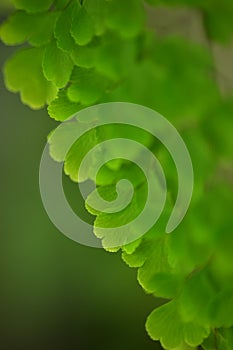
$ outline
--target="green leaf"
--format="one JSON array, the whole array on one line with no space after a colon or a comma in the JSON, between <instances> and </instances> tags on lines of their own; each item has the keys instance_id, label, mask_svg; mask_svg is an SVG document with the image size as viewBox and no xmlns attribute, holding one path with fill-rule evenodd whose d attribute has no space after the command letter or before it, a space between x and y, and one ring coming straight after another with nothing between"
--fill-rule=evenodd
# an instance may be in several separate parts
<instances>
[{"instance_id":1,"label":"green leaf","mask_svg":"<svg viewBox=\"0 0 233 350\"><path fill-rule=\"evenodd\" d=\"M74 103L69 100L67 96L67 94L65 90L60 90L57 97L51 102L48 108L48 112L51 118L52 118L58 121L64 121L71 117L84 107L78 103Z\"/></svg>"},{"instance_id":2,"label":"green leaf","mask_svg":"<svg viewBox=\"0 0 233 350\"><path fill-rule=\"evenodd\" d=\"M13 2L17 9L20 9L25 10L28 12L40 12L48 10L52 4L54 0L13 0Z\"/></svg>"},{"instance_id":3,"label":"green leaf","mask_svg":"<svg viewBox=\"0 0 233 350\"><path fill-rule=\"evenodd\" d=\"M126 253L127 254L133 254L140 245L142 241L142 238L141 238L137 239L137 240L130 243L122 247L122 251Z\"/></svg>"},{"instance_id":4,"label":"green leaf","mask_svg":"<svg viewBox=\"0 0 233 350\"><path fill-rule=\"evenodd\" d=\"M137 50L136 42L131 39L123 39L113 33L106 33L101 39L99 46L95 55L95 62L96 70L107 77L116 81L123 79L131 72L131 68L136 60Z\"/></svg>"},{"instance_id":5,"label":"green leaf","mask_svg":"<svg viewBox=\"0 0 233 350\"><path fill-rule=\"evenodd\" d=\"M29 14L23 11L18 11L13 14L1 25L0 30L0 36L3 42L8 45L16 45L21 44L27 40L31 45L36 46L42 46L48 43L52 39L55 22L57 17L57 13L53 12L34 14Z\"/></svg>"},{"instance_id":6,"label":"green leaf","mask_svg":"<svg viewBox=\"0 0 233 350\"><path fill-rule=\"evenodd\" d=\"M70 177L74 182L78 182L78 174L80 182L82 182L93 177L91 175L94 168L95 170L95 158L91 156L91 160L88 164L86 171L83 172L82 177L78 172L81 163L86 153L96 145L98 144L98 140L95 129L92 129L86 134L79 138L73 145L70 149L65 159L64 170L66 174L70 176ZM83 130L81 129L86 126L80 122L79 125L79 130Z\"/></svg>"},{"instance_id":7,"label":"green leaf","mask_svg":"<svg viewBox=\"0 0 233 350\"><path fill-rule=\"evenodd\" d=\"M218 329L214 329L213 331L207 339L203 342L202 347L205 350L231 350L233 347L233 328L222 328Z\"/></svg>"},{"instance_id":8,"label":"green leaf","mask_svg":"<svg viewBox=\"0 0 233 350\"><path fill-rule=\"evenodd\" d=\"M134 63L137 52L137 48L135 40L124 40L116 35L112 33L106 33L100 38L95 38L89 45L85 46L76 46L73 50L71 56L77 66L88 68L94 67L100 74L116 82L126 77L129 73L129 69Z\"/></svg>"},{"instance_id":9,"label":"green leaf","mask_svg":"<svg viewBox=\"0 0 233 350\"><path fill-rule=\"evenodd\" d=\"M132 267L137 267L141 268L141 275L147 275L143 272L144 264L146 271L150 265L154 265L149 263L152 259L153 261L154 249L157 251L162 249L162 245L165 249L166 243L165 245L166 236L164 235L167 222L169 216L172 208L172 203L168 200L166 204L163 212L157 223L143 236L139 246L132 252L128 252L124 250L122 257L126 264ZM158 263L156 267L152 269L161 272L161 271L158 267ZM170 263L166 262L168 268L168 272L170 269ZM152 275L149 267L149 271L148 277Z\"/></svg>"},{"instance_id":10,"label":"green leaf","mask_svg":"<svg viewBox=\"0 0 233 350\"><path fill-rule=\"evenodd\" d=\"M94 25L92 20L84 6L75 6L74 8L71 27L71 33L77 45L87 45L92 39L95 33L94 29Z\"/></svg>"},{"instance_id":11,"label":"green leaf","mask_svg":"<svg viewBox=\"0 0 233 350\"><path fill-rule=\"evenodd\" d=\"M233 293L232 287L223 290L215 296L210 304L209 309L209 320L213 326L218 328L223 327L232 327L233 325Z\"/></svg>"},{"instance_id":12,"label":"green leaf","mask_svg":"<svg viewBox=\"0 0 233 350\"><path fill-rule=\"evenodd\" d=\"M89 1L85 1L83 5L93 21L95 34L98 36L102 35L105 31L106 27L106 4L107 6L106 1L108 0L87 0Z\"/></svg>"},{"instance_id":13,"label":"green leaf","mask_svg":"<svg viewBox=\"0 0 233 350\"><path fill-rule=\"evenodd\" d=\"M139 168L131 163L130 163L123 159L113 159L105 164L100 170L97 176L96 180L97 184L101 186L114 185L123 178L129 179L132 184L136 187L140 186L141 184L145 182L145 177L143 173L139 171ZM103 128L109 129L113 129L113 128L117 129L117 125L113 126L106 126L102 126L98 134L99 142L109 139L108 132L103 131ZM110 146L109 151L111 155L114 153L114 149ZM131 172L132 168L134 171L134 176L132 176Z\"/></svg>"},{"instance_id":14,"label":"green leaf","mask_svg":"<svg viewBox=\"0 0 233 350\"><path fill-rule=\"evenodd\" d=\"M80 137L77 136L77 131L81 133L86 129L87 124L76 120L72 120L71 122L63 124L51 134L49 138L50 148L50 153L53 158L58 161L64 161L64 171L74 182L78 182L80 178L80 182L84 181L90 178L91 173L95 163L95 159L96 158L92 157L88 167L87 171L80 176L79 172L79 168L82 161L86 153L98 143L98 139L96 133L96 129L94 128ZM71 136L75 140L68 152L66 151L67 145ZM91 127L95 125L90 124Z\"/></svg>"},{"instance_id":15,"label":"green leaf","mask_svg":"<svg viewBox=\"0 0 233 350\"><path fill-rule=\"evenodd\" d=\"M74 5L72 1L67 8L62 11L57 20L55 27L54 35L57 40L57 46L61 49L68 52L72 50L75 46L75 42L73 38L70 33L73 10Z\"/></svg>"},{"instance_id":16,"label":"green leaf","mask_svg":"<svg viewBox=\"0 0 233 350\"><path fill-rule=\"evenodd\" d=\"M69 4L70 0L55 0L54 4L55 8L59 10L63 9Z\"/></svg>"},{"instance_id":17,"label":"green leaf","mask_svg":"<svg viewBox=\"0 0 233 350\"><path fill-rule=\"evenodd\" d=\"M168 182L169 200L174 201L177 190L176 168L170 165L171 158L156 141L147 135L124 126L123 130L115 126L97 128L86 134L74 144L66 155L67 135L77 136L71 121L49 136L51 154L56 161L65 161L65 171L74 181L90 179L95 180L98 189L91 193L86 202L87 209L96 216L94 230L96 236L101 238L105 250L114 251L123 250L122 258L129 266L138 268L138 280L147 293L173 300L152 312L147 321L147 329L153 339L160 340L167 350L194 350L200 344L205 350L233 350L233 292L231 282L233 278L232 247L232 173L232 117L233 109L232 98L226 99L220 95L213 75L214 63L208 51L196 44L176 38L154 37L144 32L145 14L143 0L13 0L19 10L1 25L0 32L1 39L8 45L28 43L39 48L21 50L9 60L4 69L6 83L9 89L20 93L23 102L34 108L39 108L52 101L48 108L51 117L60 121L68 119L85 106L99 102L124 101L145 105L159 111L174 123L181 132L192 158L195 175L195 189L191 207L182 224L169 237L164 234L167 219L171 211L172 204L159 221L143 237L120 247L114 247L115 237L105 234L104 228L118 227L117 235L124 238L129 235L128 229L119 228L122 224L130 222L141 212L146 200L147 190L145 178L136 166L122 159L116 159L104 164L94 179L94 171L99 155L108 154L108 150L92 157L78 180L78 171L82 160L89 149L105 140L120 136L137 140L155 152L162 164ZM223 41L230 40L232 33L233 2L229 0L191 0L146 0L153 5L185 6L196 7L202 14L208 38ZM98 193L105 200L103 209L110 207L117 198L117 183L122 179L129 179L135 190L131 203L116 213L106 213L96 206ZM129 146L127 151L134 159L134 148ZM79 131L85 130L86 124L78 122ZM119 146L112 151L113 156L123 149Z\"/></svg>"},{"instance_id":18,"label":"green leaf","mask_svg":"<svg viewBox=\"0 0 233 350\"><path fill-rule=\"evenodd\" d=\"M139 34L142 30L144 25L145 17L145 11L141 0L113 0L108 2L107 14L106 15L106 22L109 28L116 31L119 34L126 38L133 37Z\"/></svg>"},{"instance_id":19,"label":"green leaf","mask_svg":"<svg viewBox=\"0 0 233 350\"><path fill-rule=\"evenodd\" d=\"M62 88L67 85L70 79L71 73L73 69L73 63L68 53L64 52L58 48L56 42L54 41L47 45L44 53L43 64L43 68L46 79L53 82L57 87Z\"/></svg>"},{"instance_id":20,"label":"green leaf","mask_svg":"<svg viewBox=\"0 0 233 350\"><path fill-rule=\"evenodd\" d=\"M143 237L141 244L137 247L135 251L131 253L129 253L126 251L125 250L122 254L122 258L125 262L125 263L131 267L139 267L143 266L145 262L150 255L153 251L156 242L150 239L146 239L146 237Z\"/></svg>"},{"instance_id":21,"label":"green leaf","mask_svg":"<svg viewBox=\"0 0 233 350\"><path fill-rule=\"evenodd\" d=\"M37 109L42 108L46 104L51 102L55 98L57 91L56 87L52 83L47 81L43 75L42 66L42 60L44 52L44 49L40 48L32 48L19 51L11 58L7 62L4 69L5 78L5 82L7 87L10 91L16 92L20 92L22 102L28 105L32 108Z\"/></svg>"},{"instance_id":22,"label":"green leaf","mask_svg":"<svg viewBox=\"0 0 233 350\"><path fill-rule=\"evenodd\" d=\"M99 101L105 92L107 88L108 84L108 80L91 69L78 68L76 67L72 75L71 84L68 89L67 94L69 99L74 102L78 102L84 105L90 105L94 104Z\"/></svg>"},{"instance_id":23,"label":"green leaf","mask_svg":"<svg viewBox=\"0 0 233 350\"><path fill-rule=\"evenodd\" d=\"M147 257L143 265L139 268L138 273L138 280L141 285L148 293L152 293L158 297L167 298L171 298L175 296L178 292L181 285L182 280L182 276L179 275L175 275L168 261L167 243L166 237L164 234L160 239L154 240L153 245L153 251L149 250L147 252ZM156 230L156 224L155 227Z\"/></svg>"},{"instance_id":24,"label":"green leaf","mask_svg":"<svg viewBox=\"0 0 233 350\"><path fill-rule=\"evenodd\" d=\"M186 344L192 347L200 345L203 341L209 335L209 331L208 327L202 327L195 323L187 323L183 322L178 311L177 306L175 301L167 303L153 311L147 319L146 328L149 334L153 340L160 340L162 346L166 349L173 349L178 348Z\"/></svg>"},{"instance_id":25,"label":"green leaf","mask_svg":"<svg viewBox=\"0 0 233 350\"><path fill-rule=\"evenodd\" d=\"M4 22L3 23L0 28L0 35L1 39L5 44L10 45L15 45L20 44L26 41L28 38L30 32L31 26L31 16L25 12L23 11L18 11L13 14Z\"/></svg>"},{"instance_id":26,"label":"green leaf","mask_svg":"<svg viewBox=\"0 0 233 350\"><path fill-rule=\"evenodd\" d=\"M96 57L98 52L98 48L97 45L91 43L91 44L84 46L80 46L76 45L72 51L71 53L71 57L73 60L75 65L79 67L88 68L94 68L96 64Z\"/></svg>"},{"instance_id":27,"label":"green leaf","mask_svg":"<svg viewBox=\"0 0 233 350\"><path fill-rule=\"evenodd\" d=\"M48 43L53 39L54 34L54 30L56 19L57 21L58 13L56 12L47 12L45 13L39 14L31 16L31 33L28 40L31 45L36 46L40 46L44 45Z\"/></svg>"},{"instance_id":28,"label":"green leaf","mask_svg":"<svg viewBox=\"0 0 233 350\"><path fill-rule=\"evenodd\" d=\"M95 221L94 228L94 232L96 236L102 240L103 247L107 250L112 247L116 247L119 245L115 242L124 241L124 237L134 237L134 227L126 228L123 226L132 221L139 215L143 207L146 200L147 190L146 184L143 184L134 191L133 197L129 205L125 209L109 214L104 212L100 212ZM99 187L98 190L103 198L107 201L112 201L112 195L115 191L116 186L111 186L107 188ZM120 226L122 226L117 233L117 238L115 233L105 233L105 228L116 228ZM87 203L91 199L87 198ZM88 211L89 209L88 205L87 207Z\"/></svg>"},{"instance_id":29,"label":"green leaf","mask_svg":"<svg viewBox=\"0 0 233 350\"><path fill-rule=\"evenodd\" d=\"M216 292L214 287L211 283L210 279L208 276L206 269L199 272L194 273L193 276L189 277L184 285L184 286L179 297L179 306L182 317L185 321L190 322L198 322L201 324L209 324L207 316L209 301L215 296Z\"/></svg>"},{"instance_id":30,"label":"green leaf","mask_svg":"<svg viewBox=\"0 0 233 350\"><path fill-rule=\"evenodd\" d=\"M230 328L223 328L216 332L217 334L217 340L219 348L219 350L229 350L233 348L233 329L232 327Z\"/></svg>"},{"instance_id":31,"label":"green leaf","mask_svg":"<svg viewBox=\"0 0 233 350\"><path fill-rule=\"evenodd\" d=\"M206 50L188 43L183 40L176 38L167 38L163 40L155 40L150 44L154 49L150 48L151 53L143 59L133 64L128 65L127 79L125 79L106 97L110 101L123 101L145 105L167 116L174 122L180 123L188 118L191 120L201 119L210 107L215 105L219 98L219 93L213 79L209 77L213 66ZM172 52L172 55L167 53Z\"/></svg>"}]
</instances>

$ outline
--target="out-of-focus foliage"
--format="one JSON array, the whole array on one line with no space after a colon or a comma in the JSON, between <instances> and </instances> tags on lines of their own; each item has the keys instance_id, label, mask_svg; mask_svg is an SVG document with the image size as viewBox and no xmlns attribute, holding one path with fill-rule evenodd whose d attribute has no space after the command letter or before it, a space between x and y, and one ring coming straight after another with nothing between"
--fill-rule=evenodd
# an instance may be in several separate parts
<instances>
[{"instance_id":1,"label":"out-of-focus foliage","mask_svg":"<svg viewBox=\"0 0 233 350\"><path fill-rule=\"evenodd\" d=\"M0 4L0 8L1 12L5 13L5 11L8 11L12 9L13 7L13 5L12 0L2 0Z\"/></svg>"},{"instance_id":2,"label":"out-of-focus foliage","mask_svg":"<svg viewBox=\"0 0 233 350\"><path fill-rule=\"evenodd\" d=\"M226 42L232 37L233 33L233 29L231 20L233 13L233 6L231 0L224 0L220 3L216 0L205 0L207 1L198 0L146 0L150 5L159 6L163 5L176 7L179 6L191 7L196 8L203 13L203 16L206 30L208 34L211 39L218 40Z\"/></svg>"},{"instance_id":3,"label":"out-of-focus foliage","mask_svg":"<svg viewBox=\"0 0 233 350\"><path fill-rule=\"evenodd\" d=\"M233 328L233 260L232 256L233 242L232 228L233 188L233 137L233 98L223 98L220 94L213 72L214 64L211 54L207 49L177 37L161 38L145 30L145 13L142 0L56 0L13 0L17 9L1 26L0 37L8 46L26 42L31 47L21 49L5 64L6 87L15 92L20 92L22 101L33 108L40 108L47 103L50 116L58 121L64 121L82 108L99 102L124 101L145 105L160 112L176 125L188 146L194 166L195 187L192 205L185 219L172 235L165 235L165 223L172 204L168 203L167 211L158 223L139 240L121 248L123 260L130 266L138 269L138 280L147 293L169 300L166 304L156 309L148 318L146 327L152 339L159 340L165 349L192 349L201 344L205 350L232 350ZM100 173L97 182L100 194L106 199L111 200L118 180L126 177L134 181L135 195L127 213L108 215L95 211L87 204L88 210L96 216L95 232L98 237L98 226L111 227L135 215L143 203L145 186L143 177L129 164L120 162L113 164L107 164ZM210 40L227 41L232 35L233 2L229 0L218 1L182 0L170 1L148 0L151 5L191 6L202 12L207 35ZM176 193L176 180L175 171L168 154L157 142L144 134L138 138L156 154L166 172L169 186L171 203ZM111 128L88 134L80 141L84 155L89 148L105 139L118 136L121 130ZM65 171L75 182L82 154L76 157L76 144L65 157ZM54 158L60 160L59 148L51 137L51 142ZM135 134L128 130L130 137Z\"/></svg>"}]
</instances>

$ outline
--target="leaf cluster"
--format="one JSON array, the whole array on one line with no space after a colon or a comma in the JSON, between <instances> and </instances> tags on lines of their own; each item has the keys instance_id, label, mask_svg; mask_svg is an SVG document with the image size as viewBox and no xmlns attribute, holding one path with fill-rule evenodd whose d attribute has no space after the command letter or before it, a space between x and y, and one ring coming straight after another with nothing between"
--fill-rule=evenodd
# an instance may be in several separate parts
<instances>
[{"instance_id":1,"label":"leaf cluster","mask_svg":"<svg viewBox=\"0 0 233 350\"><path fill-rule=\"evenodd\" d=\"M7 62L4 69L6 85L11 91L20 93L23 102L33 108L40 108L48 104L48 111L51 117L59 121L66 120L83 108L100 102L123 101L145 105L162 113L179 129L189 149L193 163L195 176L195 188L191 208L181 225L170 235L165 235L165 226L176 196L177 186L176 170L168 152L150 135L142 131L125 127L107 126L101 129L95 128L76 142L65 157L62 150L66 128L57 136L50 135L51 153L57 161L64 161L65 172L74 181L78 181L77 176L81 161L89 149L109 138L122 137L130 138L142 143L156 155L165 170L169 191L166 209L158 222L144 236L132 243L113 249L122 253L123 260L131 267L138 269L138 281L145 291L164 300L164 304L154 310L148 318L146 328L153 340L159 340L164 348L170 350L191 350L200 345L206 350L233 350L233 270L232 251L233 243L232 228L233 224L232 211L232 156L233 98L224 99L220 94L214 75L214 62L208 50L183 39L171 37L163 38L153 35L145 29L145 10L142 0L14 0L16 11L0 27L0 37L8 45L24 45ZM119 159L104 165L95 180L100 194L105 200L110 201L116 197L116 187L119 180L127 177L133 184L135 191L132 201L126 209L113 215L95 210L90 204L90 196L86 204L87 209L95 216L95 235L100 236L99 227L115 227L133 219L141 211L146 200L146 180L140 170L131 163ZM220 3L214 0L201 1L197 0L146 0L150 5L191 6L202 11L209 38L226 41L232 33L233 6L231 0L224 0ZM81 180L92 179L92 170L95 166L95 159L91 159L91 163ZM109 243L106 237L102 244L107 248ZM79 127L84 128L81 121Z\"/></svg>"}]
</instances>

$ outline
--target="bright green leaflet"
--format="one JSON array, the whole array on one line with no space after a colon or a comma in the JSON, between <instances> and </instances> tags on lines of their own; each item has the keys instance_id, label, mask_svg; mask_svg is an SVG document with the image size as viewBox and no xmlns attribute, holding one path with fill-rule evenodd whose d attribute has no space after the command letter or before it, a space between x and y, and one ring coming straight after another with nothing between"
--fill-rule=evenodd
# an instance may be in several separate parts
<instances>
[{"instance_id":1,"label":"bright green leaflet","mask_svg":"<svg viewBox=\"0 0 233 350\"><path fill-rule=\"evenodd\" d=\"M45 76L48 81L52 81L58 88L62 88L66 86L70 79L71 73L73 69L73 63L69 55L65 52L58 48L56 43L57 42L53 41L47 45L45 49L42 65Z\"/></svg>"},{"instance_id":2,"label":"bright green leaflet","mask_svg":"<svg viewBox=\"0 0 233 350\"><path fill-rule=\"evenodd\" d=\"M55 12L48 12L36 14L29 14L24 11L18 11L13 14L0 28L0 33L1 37L5 44L10 45L16 45L21 44L27 41L34 46L42 46L48 43L52 39L55 22L58 14Z\"/></svg>"},{"instance_id":3,"label":"bright green leaflet","mask_svg":"<svg viewBox=\"0 0 233 350\"><path fill-rule=\"evenodd\" d=\"M47 81L43 73L42 66L42 61L44 52L44 48L28 48L17 52L7 63L5 67L5 79L8 89L14 92L20 92L21 98L24 103L35 109L43 107L47 103L49 103L55 98L57 91L56 87L51 82Z\"/></svg>"}]
</instances>

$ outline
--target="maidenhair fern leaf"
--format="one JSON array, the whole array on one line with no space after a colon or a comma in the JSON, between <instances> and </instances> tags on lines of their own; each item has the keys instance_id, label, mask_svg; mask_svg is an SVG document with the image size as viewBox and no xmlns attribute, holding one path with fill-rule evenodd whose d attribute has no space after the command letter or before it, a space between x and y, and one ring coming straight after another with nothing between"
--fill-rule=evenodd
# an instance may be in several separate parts
<instances>
[{"instance_id":1,"label":"maidenhair fern leaf","mask_svg":"<svg viewBox=\"0 0 233 350\"><path fill-rule=\"evenodd\" d=\"M231 327L233 324L233 292L232 287L229 286L228 288L223 291L219 292L211 301L209 304L209 321L213 326L217 328L226 327Z\"/></svg>"},{"instance_id":2,"label":"maidenhair fern leaf","mask_svg":"<svg viewBox=\"0 0 233 350\"><path fill-rule=\"evenodd\" d=\"M11 58L7 62L4 69L6 86L8 87L8 89L14 92L20 92L22 102L28 105L32 108L36 109L40 108L49 103L55 98L57 91L56 87L52 83L47 81L44 76L42 69L42 61L44 52L44 48L30 48L28 49L23 49L19 51Z\"/></svg>"},{"instance_id":3,"label":"maidenhair fern leaf","mask_svg":"<svg viewBox=\"0 0 233 350\"><path fill-rule=\"evenodd\" d=\"M65 8L68 4L70 1L71 0L55 0L54 3L55 8L61 10Z\"/></svg>"},{"instance_id":4,"label":"maidenhair fern leaf","mask_svg":"<svg viewBox=\"0 0 233 350\"><path fill-rule=\"evenodd\" d=\"M0 35L1 39L5 44L10 45L16 45L20 44L24 42L28 39L30 31L32 28L32 18L30 15L23 11L17 11L17 12L13 14L1 25L0 30Z\"/></svg>"},{"instance_id":5,"label":"maidenhair fern leaf","mask_svg":"<svg viewBox=\"0 0 233 350\"><path fill-rule=\"evenodd\" d=\"M58 121L65 121L85 107L101 102L124 101L144 105L157 110L171 120L181 132L192 158L195 175L195 186L193 199L190 210L180 226L170 235L165 235L165 228L172 209L177 191L176 169L168 152L149 133L124 125L110 125L96 128L93 121L89 126L95 128L75 141L78 134L86 130L88 120L70 121L49 135L50 152L55 161L64 162L65 173L75 182L92 179L98 188L90 193L86 201L86 209L95 216L94 234L102 240L103 247L110 251L122 250L122 258L129 266L138 268L138 281L146 292L170 301L152 312L147 321L147 329L153 340L160 340L166 350L195 350L201 343L204 350L233 350L233 305L231 281L233 277L232 250L233 241L232 234L232 118L233 106L231 97L227 100L221 96L214 78L215 65L207 49L183 39L155 36L145 30L145 17L144 0L13 0L17 10L0 26L0 37L7 45L18 45L26 43L32 46L18 51L6 64L4 69L6 85L12 91L20 93L22 101L33 108L40 108L47 104L50 116ZM144 209L148 193L146 177L136 164L138 159L134 146L127 145L127 153L131 161L118 157L118 153L126 154L125 144L103 150L100 146L96 154L91 156L79 175L80 163L89 150L104 141L120 137L138 141L157 156L165 171L168 188L166 207L160 219L141 236L134 236L136 226L121 227L135 219ZM202 17L208 39L224 41L229 40L232 34L233 3L229 0L206 0L146 0L149 5L186 6L197 8ZM117 187L122 178L130 181L134 192L130 202L123 208L119 205ZM114 159L107 161L95 174L95 168L99 158L111 154ZM157 197L143 223L147 222L156 209ZM111 208L114 203L119 210L114 213L102 210ZM67 153L68 138L73 137L74 143ZM132 235L137 240L129 242L125 237ZM100 209L98 194L105 201ZM116 227L113 235L104 229ZM116 244L115 233L122 239Z\"/></svg>"},{"instance_id":6,"label":"maidenhair fern leaf","mask_svg":"<svg viewBox=\"0 0 233 350\"><path fill-rule=\"evenodd\" d=\"M78 67L89 68L94 68L96 64L96 60L98 52L98 48L97 45L93 44L89 44L91 45L81 46L76 45L72 51L71 54L71 56L76 66L77 65Z\"/></svg>"},{"instance_id":7,"label":"maidenhair fern leaf","mask_svg":"<svg viewBox=\"0 0 233 350\"><path fill-rule=\"evenodd\" d=\"M141 31L144 25L144 17L145 11L144 13L143 5L141 0L113 0L108 2L107 12L106 16L106 20L108 27L124 37L125 38L137 36Z\"/></svg>"},{"instance_id":8,"label":"maidenhair fern leaf","mask_svg":"<svg viewBox=\"0 0 233 350\"><path fill-rule=\"evenodd\" d=\"M89 43L92 39L94 35L95 31L94 28L94 24L90 16L84 6L74 6L74 8L71 27L71 34L78 45L85 45Z\"/></svg>"},{"instance_id":9,"label":"maidenhair fern leaf","mask_svg":"<svg viewBox=\"0 0 233 350\"><path fill-rule=\"evenodd\" d=\"M72 1L60 14L56 23L54 34L57 40L57 46L61 49L68 52L72 50L75 46L75 42L70 32L71 28L72 17L74 5Z\"/></svg>"},{"instance_id":10,"label":"maidenhair fern leaf","mask_svg":"<svg viewBox=\"0 0 233 350\"><path fill-rule=\"evenodd\" d=\"M58 88L62 88L67 85L70 79L71 73L73 69L73 62L71 59L69 54L63 51L57 47L56 40L46 46L43 59L43 69L45 76L48 80L53 82Z\"/></svg>"},{"instance_id":11,"label":"maidenhair fern leaf","mask_svg":"<svg viewBox=\"0 0 233 350\"><path fill-rule=\"evenodd\" d=\"M71 80L71 84L68 89L67 94L71 101L80 103L84 105L89 105L97 103L102 96L105 92L109 84L108 80L104 77L95 72L95 70L91 69L80 68L76 67L73 73Z\"/></svg>"},{"instance_id":12,"label":"maidenhair fern leaf","mask_svg":"<svg viewBox=\"0 0 233 350\"><path fill-rule=\"evenodd\" d=\"M152 244L153 244L153 251L149 255L147 251L147 258L143 266L139 268L138 273L138 281L147 292L163 298L171 298L175 296L178 292L181 285L182 280L182 276L175 274L169 264L168 259L168 255L166 249L166 236L161 238L162 239L154 240ZM156 231L156 225L155 228Z\"/></svg>"},{"instance_id":13,"label":"maidenhair fern leaf","mask_svg":"<svg viewBox=\"0 0 233 350\"><path fill-rule=\"evenodd\" d=\"M51 118L52 118L58 121L62 121L66 120L71 117L76 113L84 107L78 103L74 103L69 100L67 96L67 94L65 90L60 90L62 91L59 91L58 95L50 104L48 108L48 112Z\"/></svg>"},{"instance_id":14,"label":"maidenhair fern leaf","mask_svg":"<svg viewBox=\"0 0 233 350\"><path fill-rule=\"evenodd\" d=\"M27 41L34 46L42 46L48 43L53 37L53 32L56 19L58 14L55 12L50 12L35 14L29 14L24 11L18 11L13 14L1 25L0 32L0 36L3 42L9 45L16 45L21 44Z\"/></svg>"},{"instance_id":15,"label":"maidenhair fern leaf","mask_svg":"<svg viewBox=\"0 0 233 350\"><path fill-rule=\"evenodd\" d=\"M205 350L217 350L215 349L222 350L229 350L233 348L233 328L221 328L219 329L213 329L213 330L207 339L206 338L201 347Z\"/></svg>"},{"instance_id":16,"label":"maidenhair fern leaf","mask_svg":"<svg viewBox=\"0 0 233 350\"><path fill-rule=\"evenodd\" d=\"M159 340L164 348L169 350L178 348L184 344L195 347L202 343L204 339L208 337L210 330L206 327L199 326L197 323L187 323L183 322L178 310L176 302L172 301L161 306L152 312L147 321L146 326L148 332L152 339Z\"/></svg>"},{"instance_id":17,"label":"maidenhair fern leaf","mask_svg":"<svg viewBox=\"0 0 233 350\"><path fill-rule=\"evenodd\" d=\"M84 5L93 22L95 34L96 35L98 36L103 35L106 29L106 2L109 0L90 0L84 2Z\"/></svg>"}]
</instances>

